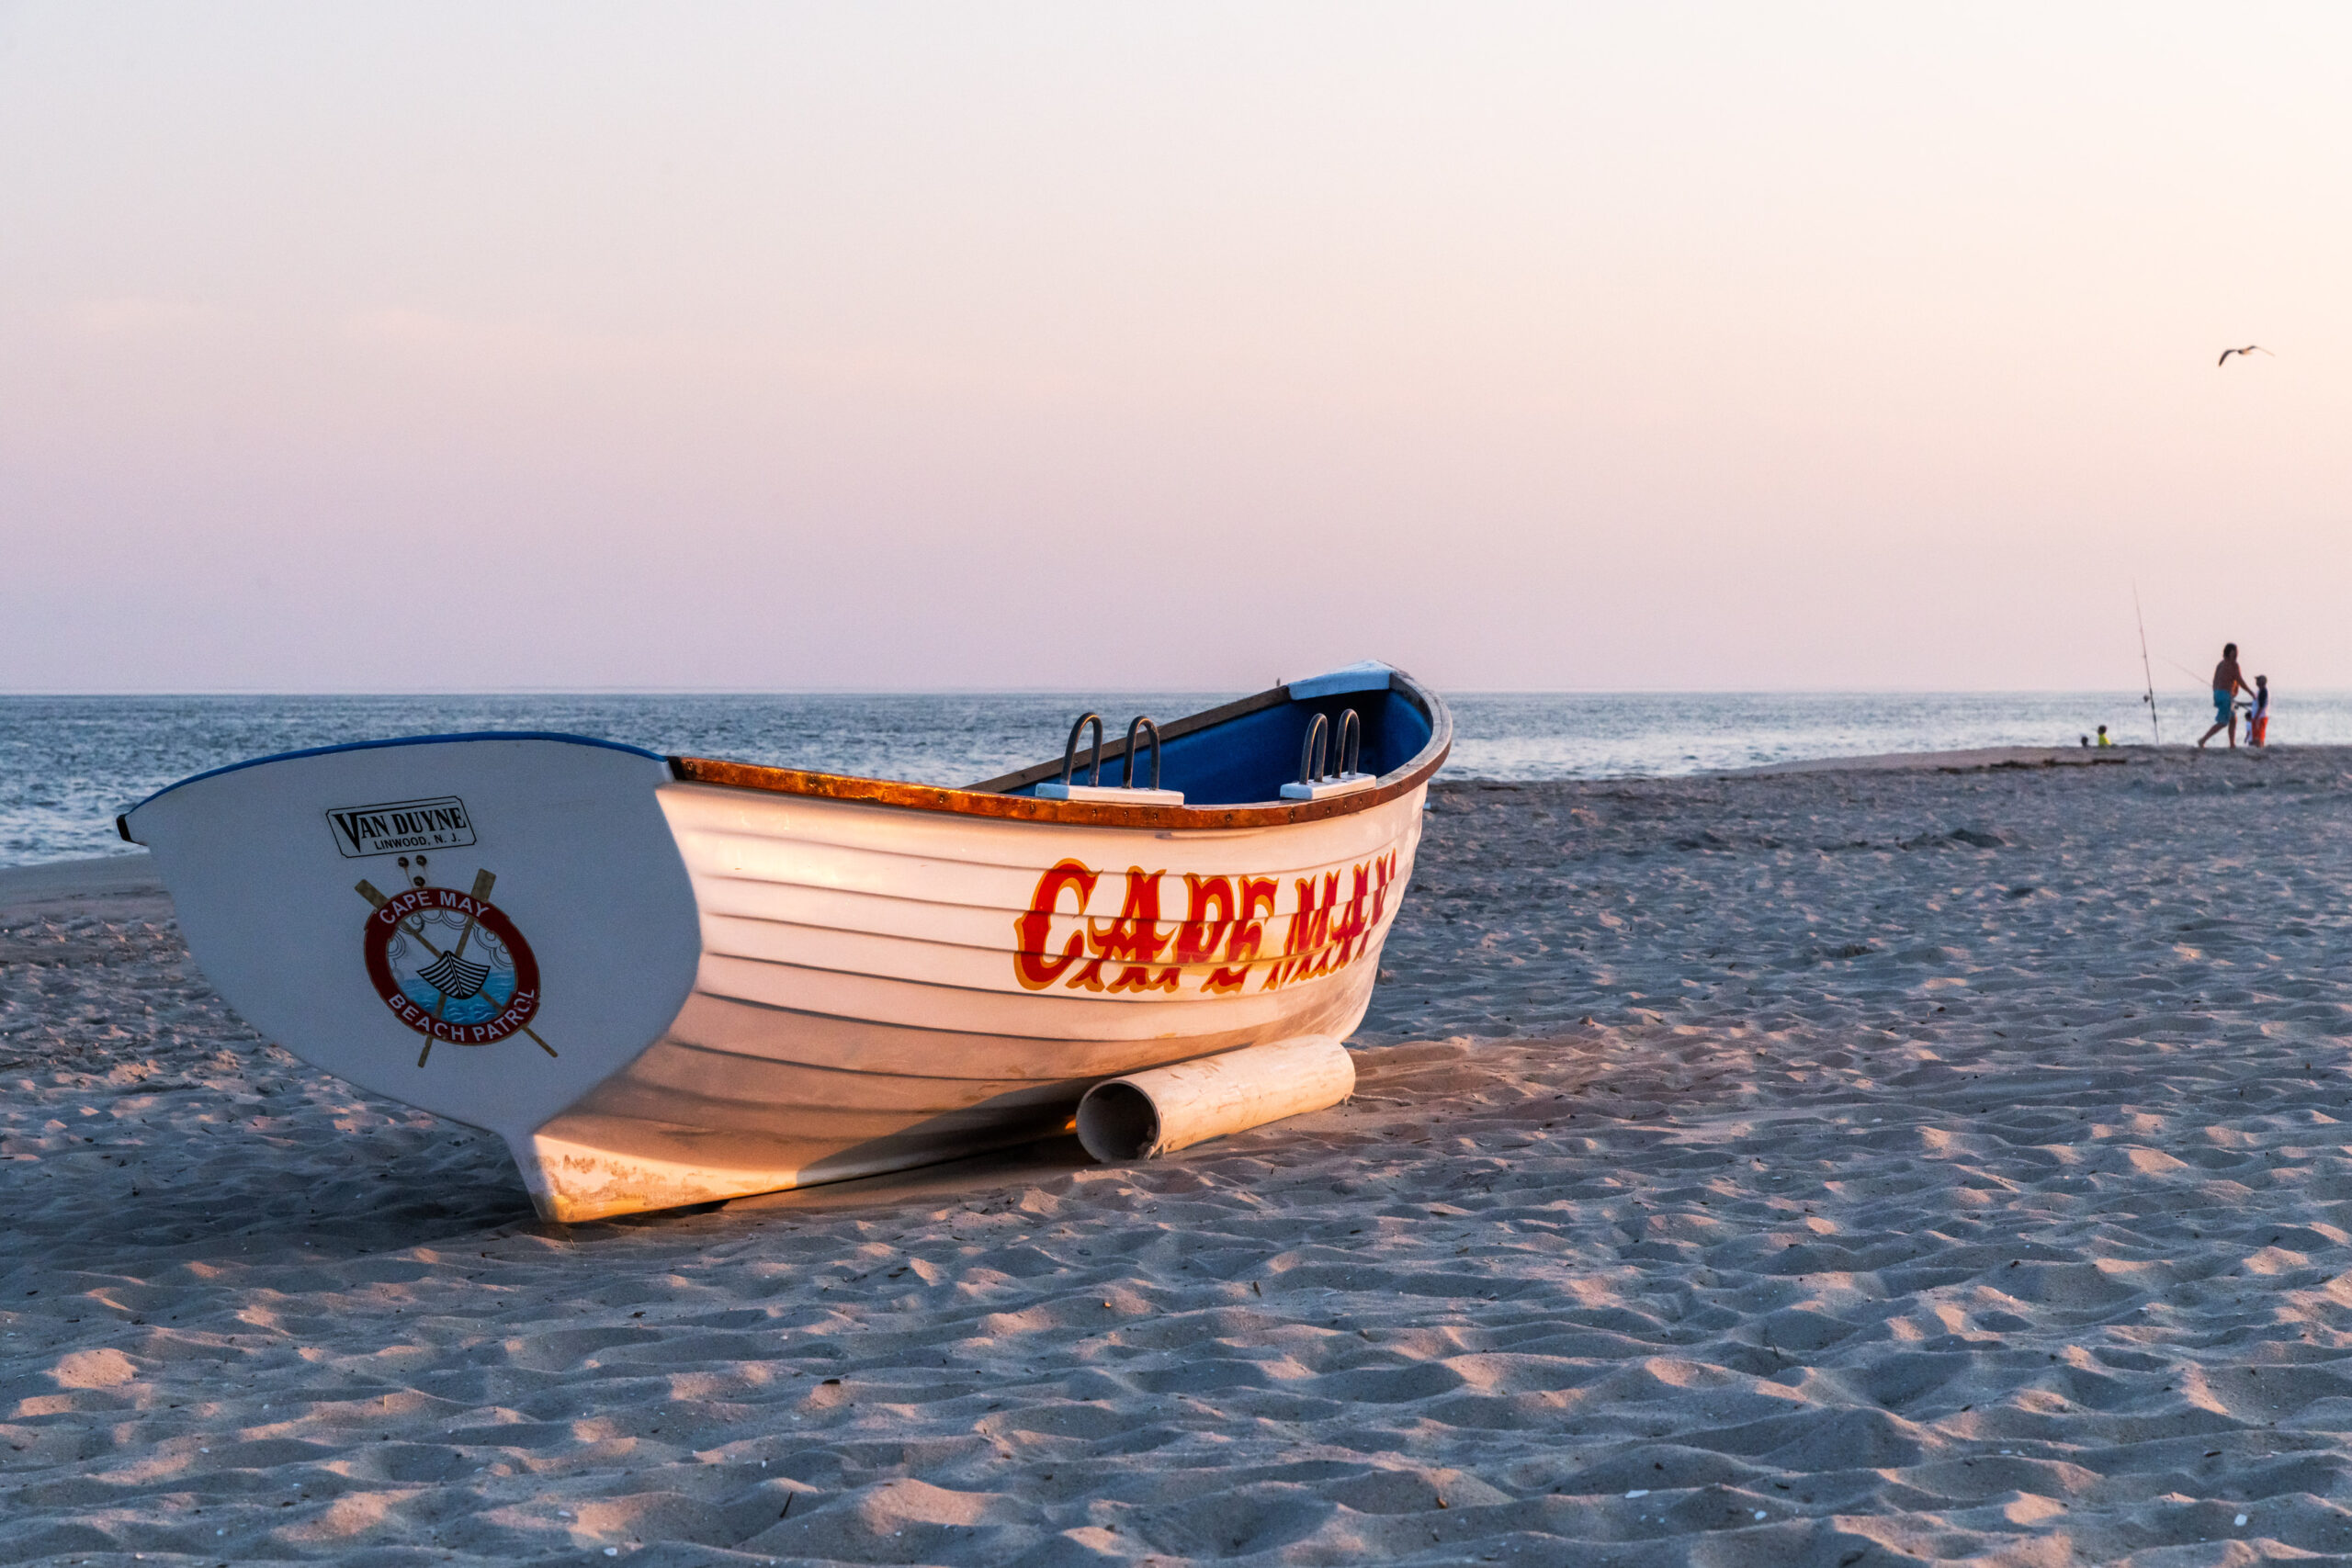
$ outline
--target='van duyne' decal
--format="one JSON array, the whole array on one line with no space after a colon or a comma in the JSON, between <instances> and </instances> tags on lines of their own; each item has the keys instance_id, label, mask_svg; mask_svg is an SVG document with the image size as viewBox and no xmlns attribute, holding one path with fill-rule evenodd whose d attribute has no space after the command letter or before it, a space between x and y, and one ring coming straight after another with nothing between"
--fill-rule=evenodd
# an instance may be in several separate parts
<instances>
[{"instance_id":1,"label":"'van duyne' decal","mask_svg":"<svg viewBox=\"0 0 2352 1568\"><path fill-rule=\"evenodd\" d=\"M460 797L447 796L330 809L325 813L338 850L345 858L363 858L404 852L431 852L472 845L477 841L470 818Z\"/></svg>"}]
</instances>

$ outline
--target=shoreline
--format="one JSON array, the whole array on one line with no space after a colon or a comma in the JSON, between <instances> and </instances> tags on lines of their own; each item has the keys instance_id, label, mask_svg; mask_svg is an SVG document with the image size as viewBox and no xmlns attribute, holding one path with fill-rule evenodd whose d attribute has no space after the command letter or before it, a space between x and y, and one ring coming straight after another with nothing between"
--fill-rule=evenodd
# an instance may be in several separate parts
<instances>
[{"instance_id":1,"label":"shoreline","mask_svg":"<svg viewBox=\"0 0 2352 1568\"><path fill-rule=\"evenodd\" d=\"M2250 762L2264 762L2281 756L2352 758L2352 746L2275 745L2264 748L2217 744L2201 750L2191 743L2118 743L2109 747L2001 747L1827 757L1686 775L1645 775L1652 777L1738 778L1853 772L1875 773L1928 770L1955 773L2030 768L2143 765L2166 761L2243 756Z\"/></svg>"},{"instance_id":2,"label":"shoreline","mask_svg":"<svg viewBox=\"0 0 2352 1568\"><path fill-rule=\"evenodd\" d=\"M1962 773L2041 768L2143 765L2165 760L2245 756L2250 763L2283 757L2337 757L2352 766L2352 745L2276 745L2262 749L2216 745L2201 750L2190 744L2119 743L2109 748L2005 746L1957 750L1826 756L1738 768L1668 773L1514 780L1439 776L1431 791L1453 788L1596 786L1697 780L1733 780L1852 773L1875 773L1922 771ZM136 847L107 853L0 866L0 908L17 901L163 891L161 884L147 865L148 851Z\"/></svg>"}]
</instances>

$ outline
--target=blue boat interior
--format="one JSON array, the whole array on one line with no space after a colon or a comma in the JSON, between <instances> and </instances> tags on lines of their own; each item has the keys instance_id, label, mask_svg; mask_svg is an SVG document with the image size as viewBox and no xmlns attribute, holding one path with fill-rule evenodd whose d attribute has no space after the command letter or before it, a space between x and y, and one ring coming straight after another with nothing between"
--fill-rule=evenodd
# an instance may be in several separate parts
<instances>
[{"instance_id":1,"label":"blue boat interior","mask_svg":"<svg viewBox=\"0 0 2352 1568\"><path fill-rule=\"evenodd\" d=\"M1404 765L1428 745L1433 733L1430 720L1402 692L1386 688L1292 699L1167 738L1159 779L1160 787L1182 791L1186 806L1254 805L1278 799L1282 786L1299 779L1302 747L1316 716L1325 718L1329 744L1335 749L1344 712L1353 710L1363 728L1358 772L1381 776ZM1125 783L1125 760L1106 755L1100 782L1107 786ZM1073 782L1089 783L1091 730L1079 746ZM1140 742L1135 784L1150 784L1150 748L1148 739ZM1108 745L1117 748L1124 739L1125 722L1105 714ZM1052 778L1008 789L1007 794L1035 796L1038 784L1059 778L1058 766ZM1339 773L1339 758L1331 751L1329 773Z\"/></svg>"}]
</instances>

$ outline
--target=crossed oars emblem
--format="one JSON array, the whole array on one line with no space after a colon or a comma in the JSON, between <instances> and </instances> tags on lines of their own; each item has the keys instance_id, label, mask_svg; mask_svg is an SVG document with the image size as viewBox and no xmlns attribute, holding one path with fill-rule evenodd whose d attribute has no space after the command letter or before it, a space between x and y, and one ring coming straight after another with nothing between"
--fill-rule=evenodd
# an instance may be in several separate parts
<instances>
[{"instance_id":1,"label":"crossed oars emblem","mask_svg":"<svg viewBox=\"0 0 2352 1568\"><path fill-rule=\"evenodd\" d=\"M424 935L421 915L401 924L402 933L416 940L436 961L422 974L440 992L431 1014L437 1022L453 994L464 999L479 993L489 971L480 965L465 964L464 953L476 925L475 914L468 913L457 947L446 954ZM477 903L486 902L496 878L486 867L478 871L469 897ZM356 890L376 908L380 909L390 901L367 880L356 883ZM558 1056L556 1050L526 1023L520 1030L550 1056ZM425 1066L435 1040L428 1034L416 1064L421 1068Z\"/></svg>"}]
</instances>

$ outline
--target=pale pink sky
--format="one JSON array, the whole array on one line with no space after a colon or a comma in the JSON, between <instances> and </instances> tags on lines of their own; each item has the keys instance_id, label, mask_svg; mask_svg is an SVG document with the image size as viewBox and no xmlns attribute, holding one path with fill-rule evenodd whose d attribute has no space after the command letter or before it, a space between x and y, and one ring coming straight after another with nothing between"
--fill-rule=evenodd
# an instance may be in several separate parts
<instances>
[{"instance_id":1,"label":"pale pink sky","mask_svg":"<svg viewBox=\"0 0 2352 1568\"><path fill-rule=\"evenodd\" d=\"M2157 650L2201 671L2228 635L2283 684L2352 687L2352 15L2335 6L0 6L0 690L1247 686L1373 654L1467 688L2128 687L2139 679L2130 585L2137 575ZM2221 347L2250 341L2278 353L2215 368Z\"/></svg>"}]
</instances>

